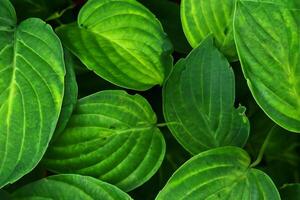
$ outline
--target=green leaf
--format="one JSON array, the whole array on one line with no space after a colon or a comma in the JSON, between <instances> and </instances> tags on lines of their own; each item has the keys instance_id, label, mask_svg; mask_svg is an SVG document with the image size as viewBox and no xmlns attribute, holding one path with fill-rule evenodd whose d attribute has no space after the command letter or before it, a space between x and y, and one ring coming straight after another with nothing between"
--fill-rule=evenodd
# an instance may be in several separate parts
<instances>
[{"instance_id":1,"label":"green leaf","mask_svg":"<svg viewBox=\"0 0 300 200\"><path fill-rule=\"evenodd\" d=\"M288 5L285 6L270 2L246 1L238 1L235 14L234 31L236 43L245 78L247 79L248 85L255 99L260 106L271 119L284 128L290 131L300 132L300 83L299 79L300 69L300 52L299 50L300 36L299 30L300 26L300 9L290 9Z\"/></svg>"},{"instance_id":2,"label":"green leaf","mask_svg":"<svg viewBox=\"0 0 300 200\"><path fill-rule=\"evenodd\" d=\"M193 50L187 58L179 61L175 67L164 87L163 95L164 115L170 129L175 138L192 154L196 154L202 151L221 146L234 145L243 147L248 138L249 130L249 123L244 113L245 107L234 108L235 87L234 82L234 74L226 59L213 45L213 39L209 37L201 43L201 45Z\"/></svg>"},{"instance_id":3,"label":"green leaf","mask_svg":"<svg viewBox=\"0 0 300 200\"><path fill-rule=\"evenodd\" d=\"M65 66L66 70L65 83L65 91L61 110L60 115L54 135L52 139L53 140L64 130L69 120L77 102L78 92L78 88L77 84L74 70L75 66L75 61L73 57L69 51L65 49L64 52Z\"/></svg>"},{"instance_id":4,"label":"green leaf","mask_svg":"<svg viewBox=\"0 0 300 200\"><path fill-rule=\"evenodd\" d=\"M161 164L165 153L165 144L164 139L160 131L156 126L156 117L147 101L141 95L130 95L123 91L112 91L106 90L84 98L79 101L66 129L49 148L44 162L49 169L55 172L62 173L74 173L92 176L117 186L123 190L128 191L133 189L139 186L145 182L157 171Z\"/></svg>"},{"instance_id":5,"label":"green leaf","mask_svg":"<svg viewBox=\"0 0 300 200\"><path fill-rule=\"evenodd\" d=\"M237 60L237 55L233 35L233 19L235 3L235 0L223 0L221 4L219 0L182 0L181 5L181 19L184 32L188 40L192 47L197 47L208 35L212 34L216 40L216 45L220 50L228 59L233 60Z\"/></svg>"},{"instance_id":6,"label":"green leaf","mask_svg":"<svg viewBox=\"0 0 300 200\"><path fill-rule=\"evenodd\" d=\"M32 18L21 22L17 27L15 13L11 4L6 0L0 1L0 122L0 187L15 181L33 169L37 164L43 155L54 131L59 115L62 103L64 88L64 77L65 73L63 55L61 43L53 31L51 27L39 19Z\"/></svg>"},{"instance_id":7,"label":"green leaf","mask_svg":"<svg viewBox=\"0 0 300 200\"><path fill-rule=\"evenodd\" d=\"M172 45L163 30L159 22L151 12L134 0L89 0L80 11L78 18L78 24L75 23L59 27L57 30L58 34L67 48L79 58L88 68L96 73L103 78L119 86L137 90L146 90L158 84L162 85L172 66L172 56L171 58Z\"/></svg>"},{"instance_id":8,"label":"green leaf","mask_svg":"<svg viewBox=\"0 0 300 200\"><path fill-rule=\"evenodd\" d=\"M101 181L90 177L72 174L67 175L63 174L61 175L51 176L37 181L29 184L15 191L12 195L12 200L45 200L43 199L76 200L132 200L128 195L116 187L107 183Z\"/></svg>"},{"instance_id":9,"label":"green leaf","mask_svg":"<svg viewBox=\"0 0 300 200\"><path fill-rule=\"evenodd\" d=\"M189 160L176 171L166 185L158 195L157 200L171 200L178 199L187 200L218 199L222 200L228 199L251 200L258 200L265 199L280 200L279 194L275 186L270 178L266 174L259 170L249 167L250 163L250 156L243 150L236 147L222 147L203 152Z\"/></svg>"},{"instance_id":10,"label":"green leaf","mask_svg":"<svg viewBox=\"0 0 300 200\"><path fill-rule=\"evenodd\" d=\"M170 38L174 46L174 50L181 53L187 53L191 51L191 47L188 42L184 34L181 23L180 18L180 8L179 4L176 3L168 0L139 0L140 2L152 11L162 24L164 28L164 29Z\"/></svg>"},{"instance_id":11,"label":"green leaf","mask_svg":"<svg viewBox=\"0 0 300 200\"><path fill-rule=\"evenodd\" d=\"M284 185L284 186L280 191L281 196L282 200L299 200L300 198L300 185L299 183L297 184L290 184Z\"/></svg>"}]
</instances>

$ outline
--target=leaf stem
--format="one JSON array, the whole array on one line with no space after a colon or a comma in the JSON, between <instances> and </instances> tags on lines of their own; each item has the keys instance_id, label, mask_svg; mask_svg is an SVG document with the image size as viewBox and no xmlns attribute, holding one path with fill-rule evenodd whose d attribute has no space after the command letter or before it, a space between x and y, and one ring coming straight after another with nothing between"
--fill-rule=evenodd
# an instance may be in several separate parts
<instances>
[{"instance_id":1,"label":"leaf stem","mask_svg":"<svg viewBox=\"0 0 300 200\"><path fill-rule=\"evenodd\" d=\"M268 144L272 134L274 132L274 128L277 126L275 124L270 130L267 135L259 151L257 158L250 166L251 168L257 166L262 161L265 150Z\"/></svg>"},{"instance_id":2,"label":"leaf stem","mask_svg":"<svg viewBox=\"0 0 300 200\"><path fill-rule=\"evenodd\" d=\"M160 123L155 126L160 127L164 127L170 125L180 125L180 123L176 122L163 122L165 123Z\"/></svg>"},{"instance_id":3,"label":"leaf stem","mask_svg":"<svg viewBox=\"0 0 300 200\"><path fill-rule=\"evenodd\" d=\"M46 22L59 19L63 14L69 10L70 10L76 7L76 3L75 5L74 3L70 5L66 8L61 11L58 11L49 16L47 19L45 19Z\"/></svg>"}]
</instances>

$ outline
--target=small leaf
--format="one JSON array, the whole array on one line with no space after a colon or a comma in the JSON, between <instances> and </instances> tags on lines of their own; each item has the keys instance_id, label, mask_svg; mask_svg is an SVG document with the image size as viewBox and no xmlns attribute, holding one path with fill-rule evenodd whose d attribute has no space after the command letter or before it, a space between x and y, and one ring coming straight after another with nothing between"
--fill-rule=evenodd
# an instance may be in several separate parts
<instances>
[{"instance_id":1,"label":"small leaf","mask_svg":"<svg viewBox=\"0 0 300 200\"><path fill-rule=\"evenodd\" d=\"M243 147L248 138L249 130L249 123L244 113L245 107L234 108L234 99L235 95L234 76L233 72L224 56L213 46L213 39L210 37L205 40L184 59L180 60L176 65L170 77L164 87L163 97L164 113L165 119L168 123L168 126L175 137L190 153L196 154L202 151L221 146L234 145Z\"/></svg>"},{"instance_id":2,"label":"small leaf","mask_svg":"<svg viewBox=\"0 0 300 200\"><path fill-rule=\"evenodd\" d=\"M165 153L165 144L164 139L160 131L156 126L156 117L147 101L139 95L128 95L125 91L103 91L84 98L79 101L66 129L49 148L44 162L49 169L55 172L64 173L75 173L92 176L115 185L123 190L128 191L133 189L139 186L145 182L157 171L161 164Z\"/></svg>"},{"instance_id":3,"label":"small leaf","mask_svg":"<svg viewBox=\"0 0 300 200\"><path fill-rule=\"evenodd\" d=\"M235 14L234 30L236 43L242 65L245 78L247 79L248 85L255 99L260 106L271 119L284 128L290 131L300 132L300 82L299 78L300 72L300 53L299 49L300 39L300 35L299 31L300 25L300 9L290 9L288 5L280 5L276 3L259 1L238 1Z\"/></svg>"},{"instance_id":4,"label":"small leaf","mask_svg":"<svg viewBox=\"0 0 300 200\"><path fill-rule=\"evenodd\" d=\"M192 158L184 164L175 172L166 185L158 195L157 200L172 200L176 199L187 200L218 199L223 200L228 199L251 200L258 200L265 199L280 200L279 194L275 186L270 178L266 174L259 170L255 169L249 167L250 163L250 156L243 150L236 147L222 147L203 152Z\"/></svg>"},{"instance_id":5,"label":"small leaf","mask_svg":"<svg viewBox=\"0 0 300 200\"><path fill-rule=\"evenodd\" d=\"M171 58L172 45L163 30L159 22L151 12L134 0L89 0L80 11L78 18L78 24L75 23L59 27L57 30L58 34L67 48L79 58L88 68L96 73L103 78L119 86L132 89L141 90L146 90L158 84L162 85L172 66L172 56Z\"/></svg>"},{"instance_id":6,"label":"small leaf","mask_svg":"<svg viewBox=\"0 0 300 200\"><path fill-rule=\"evenodd\" d=\"M53 133L60 113L62 103L64 88L64 77L65 73L63 55L61 43L53 31L51 27L39 19L32 18L21 22L17 27L15 13L11 4L6 0L0 1L0 123L0 188L5 185L15 181L33 169L41 159L45 151Z\"/></svg>"},{"instance_id":7,"label":"small leaf","mask_svg":"<svg viewBox=\"0 0 300 200\"><path fill-rule=\"evenodd\" d=\"M107 183L101 181L90 177L72 174L67 175L63 174L61 175L51 176L37 181L29 184L15 191L12 195L12 200L40 200L42 199L79 200L132 200L128 195L116 187Z\"/></svg>"},{"instance_id":8,"label":"small leaf","mask_svg":"<svg viewBox=\"0 0 300 200\"><path fill-rule=\"evenodd\" d=\"M63 101L59 119L57 125L54 135L52 139L53 140L64 130L70 118L74 108L77 102L78 92L78 88L77 84L74 70L75 66L75 62L73 57L69 51L65 49L64 52L65 66L66 70L65 83L65 89Z\"/></svg>"},{"instance_id":9,"label":"small leaf","mask_svg":"<svg viewBox=\"0 0 300 200\"><path fill-rule=\"evenodd\" d=\"M299 200L300 198L300 185L299 183L297 184L290 184L284 185L284 186L280 191L281 196L282 200Z\"/></svg>"},{"instance_id":10,"label":"small leaf","mask_svg":"<svg viewBox=\"0 0 300 200\"><path fill-rule=\"evenodd\" d=\"M216 44L220 51L225 54L228 59L233 60L237 60L237 55L233 35L233 17L235 4L235 0L223 0L221 4L219 0L182 0L181 5L181 19L184 32L189 42L193 47L197 47L208 35L212 34L216 40Z\"/></svg>"}]
</instances>

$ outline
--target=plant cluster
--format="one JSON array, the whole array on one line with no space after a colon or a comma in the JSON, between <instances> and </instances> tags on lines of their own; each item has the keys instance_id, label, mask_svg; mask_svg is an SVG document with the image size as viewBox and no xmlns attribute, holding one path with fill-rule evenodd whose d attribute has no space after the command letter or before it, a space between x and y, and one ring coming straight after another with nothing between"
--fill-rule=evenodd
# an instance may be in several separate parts
<instances>
[{"instance_id":1,"label":"plant cluster","mask_svg":"<svg viewBox=\"0 0 300 200\"><path fill-rule=\"evenodd\" d=\"M76 1L68 0L0 0L0 200L128 200L133 199L154 200L300 200L300 0L193 0L172 1L168 0L100 0Z\"/></svg>"}]
</instances>

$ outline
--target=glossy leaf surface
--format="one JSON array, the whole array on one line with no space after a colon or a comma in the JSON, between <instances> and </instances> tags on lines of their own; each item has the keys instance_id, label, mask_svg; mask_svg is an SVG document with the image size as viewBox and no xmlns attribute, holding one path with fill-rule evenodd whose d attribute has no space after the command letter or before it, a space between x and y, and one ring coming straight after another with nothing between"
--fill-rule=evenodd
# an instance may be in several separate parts
<instances>
[{"instance_id":1,"label":"glossy leaf surface","mask_svg":"<svg viewBox=\"0 0 300 200\"><path fill-rule=\"evenodd\" d=\"M71 24L59 27L57 31L64 44L91 70L105 79L119 86L137 90L146 90L156 85L162 85L172 66L172 56L171 58L172 45L164 32L160 23L151 12L135 0L89 0L80 11L78 18L78 23Z\"/></svg>"},{"instance_id":2,"label":"glossy leaf surface","mask_svg":"<svg viewBox=\"0 0 300 200\"><path fill-rule=\"evenodd\" d=\"M159 168L164 156L165 150L165 144L164 139L160 131L156 126L156 117L147 101L139 95L130 95L123 91L116 91L103 91L84 98L79 101L66 129L49 148L44 162L50 170L61 173L75 173L92 176L113 184L126 191L131 190L139 186L149 179Z\"/></svg>"}]
</instances>

